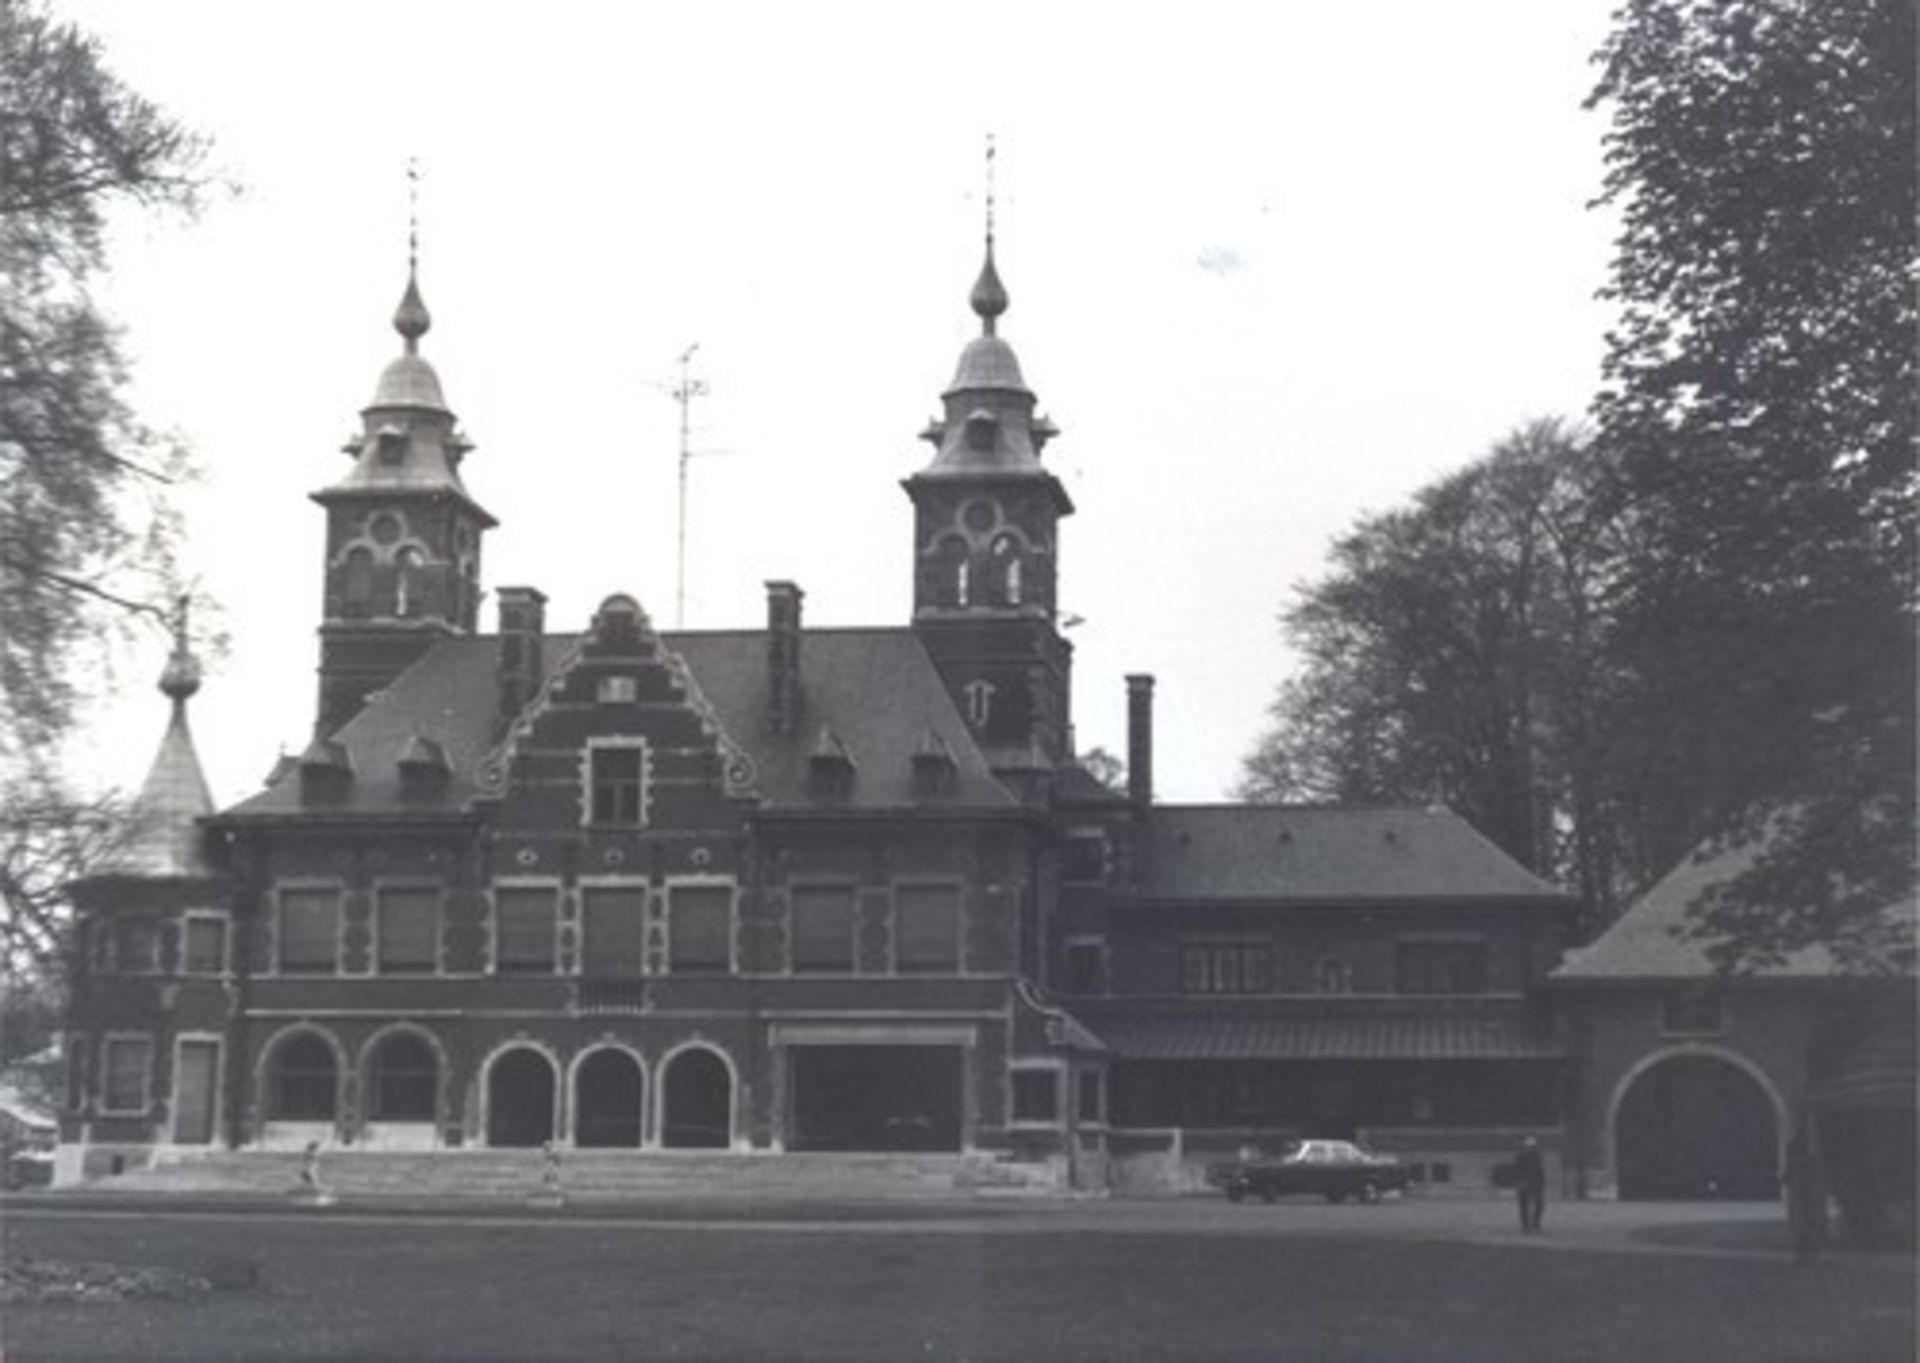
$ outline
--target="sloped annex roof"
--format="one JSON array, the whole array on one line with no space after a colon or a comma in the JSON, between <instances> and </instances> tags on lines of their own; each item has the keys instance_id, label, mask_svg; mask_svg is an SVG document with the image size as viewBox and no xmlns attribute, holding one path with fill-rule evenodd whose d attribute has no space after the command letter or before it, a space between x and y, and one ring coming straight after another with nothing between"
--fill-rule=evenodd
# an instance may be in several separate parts
<instances>
[{"instance_id":1,"label":"sloped annex roof","mask_svg":"<svg viewBox=\"0 0 1920 1363\"><path fill-rule=\"evenodd\" d=\"M84 879L199 879L215 875L200 820L214 812L214 803L196 753L183 697L174 701L170 722L143 785L134 800L110 850L89 869Z\"/></svg>"},{"instance_id":2,"label":"sloped annex roof","mask_svg":"<svg viewBox=\"0 0 1920 1363\"><path fill-rule=\"evenodd\" d=\"M1017 809L1015 798L993 777L920 641L906 628L838 629L806 629L800 647L802 696L798 722L786 736L768 732L767 634L761 630L662 633L661 648L683 659L697 689L729 738L753 760L756 792L769 808L855 810L934 805ZM223 816L243 820L323 813L328 816L459 814L479 792L478 768L497 743L499 636L444 638L332 736L351 767L351 778L335 797L309 804L296 766L280 774L268 789L236 805ZM811 793L808 762L823 729L830 730L853 762L856 777L846 798L820 800ZM932 734L955 762L952 786L938 801L915 800L911 757ZM438 745L447 758L448 779L427 791L402 785L398 761L420 738ZM579 635L546 635L541 653L548 678L556 675L576 649Z\"/></svg>"},{"instance_id":3,"label":"sloped annex roof","mask_svg":"<svg viewBox=\"0 0 1920 1363\"><path fill-rule=\"evenodd\" d=\"M1453 899L1493 902L1532 901L1564 908L1572 902L1565 893L1520 865L1458 816L1444 809L1212 805L1208 806L1156 806L1151 814L1147 877L1141 896L1150 900L1326 902Z\"/></svg>"},{"instance_id":4,"label":"sloped annex roof","mask_svg":"<svg viewBox=\"0 0 1920 1363\"><path fill-rule=\"evenodd\" d=\"M1682 980L1708 978L1718 973L1708 954L1709 940L1686 935L1691 905L1706 891L1743 873L1759 858L1762 841L1704 849L1686 858L1650 888L1592 943L1569 952L1548 978L1558 981ZM1826 979L1853 974L1830 950L1816 946L1799 950L1778 963L1760 964L1742 972L1743 977L1757 979ZM1888 909L1889 914L1912 913L1911 904Z\"/></svg>"}]
</instances>

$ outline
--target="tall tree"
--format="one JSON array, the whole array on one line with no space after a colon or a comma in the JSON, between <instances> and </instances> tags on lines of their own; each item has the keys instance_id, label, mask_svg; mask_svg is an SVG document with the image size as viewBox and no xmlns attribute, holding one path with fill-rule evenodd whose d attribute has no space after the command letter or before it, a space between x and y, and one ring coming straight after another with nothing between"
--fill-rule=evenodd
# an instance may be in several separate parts
<instances>
[{"instance_id":1,"label":"tall tree","mask_svg":"<svg viewBox=\"0 0 1920 1363\"><path fill-rule=\"evenodd\" d=\"M1305 667L1282 687L1271 711L1274 725L1246 761L1241 793L1253 799L1301 799L1359 803L1447 803L1524 864L1577 882L1601 915L1609 911L1619 879L1618 838L1606 821L1604 615L1600 603L1609 529L1592 495L1597 470L1593 452L1560 422L1539 420L1513 432L1481 460L1419 492L1408 508L1366 518L1333 548L1330 571L1302 589L1284 623Z\"/></svg>"},{"instance_id":2,"label":"tall tree","mask_svg":"<svg viewBox=\"0 0 1920 1363\"><path fill-rule=\"evenodd\" d=\"M89 296L89 284L104 265L107 218L115 203L192 208L200 192L200 142L109 72L95 41L23 0L0 0L0 736L0 755L16 759L59 738L73 719L77 655L132 611L161 615L172 592L164 581L175 527L167 513L167 489L185 467L182 453L137 421L125 398L126 367L114 327Z\"/></svg>"},{"instance_id":3,"label":"tall tree","mask_svg":"<svg viewBox=\"0 0 1920 1363\"><path fill-rule=\"evenodd\" d=\"M1915 7L1912 0L1626 0L1598 60L1604 71L1590 102L1611 112L1603 200L1619 208L1622 224L1608 293L1620 305L1596 416L1636 552L1620 564L1616 650L1633 692L1615 741L1637 754L1635 781L1623 792L1656 860L1674 861L1707 835L1766 841L1761 859L1745 882L1700 908L1702 928L1727 936L1730 959L1763 959L1814 940L1845 945L1912 887L1914 868Z\"/></svg>"},{"instance_id":4,"label":"tall tree","mask_svg":"<svg viewBox=\"0 0 1920 1363\"><path fill-rule=\"evenodd\" d=\"M202 190L200 141L114 77L94 40L24 0L0 0L0 896L0 964L7 974L50 967L57 959L62 885L101 845L109 805L70 793L51 754L75 722L83 678L95 675L131 620L165 620L178 531L170 494L188 467L184 452L139 422L125 396L127 369L116 332L88 291L105 264L108 220L117 207L193 209Z\"/></svg>"}]
</instances>

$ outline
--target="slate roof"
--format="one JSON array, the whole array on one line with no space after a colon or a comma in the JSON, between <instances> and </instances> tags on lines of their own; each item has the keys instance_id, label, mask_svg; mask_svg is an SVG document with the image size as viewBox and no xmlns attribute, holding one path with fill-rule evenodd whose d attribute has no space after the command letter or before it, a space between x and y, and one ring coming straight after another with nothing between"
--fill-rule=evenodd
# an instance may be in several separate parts
<instances>
[{"instance_id":1,"label":"slate roof","mask_svg":"<svg viewBox=\"0 0 1920 1363\"><path fill-rule=\"evenodd\" d=\"M1133 1006L1111 1013L1080 1010L1117 1059L1146 1061L1383 1061L1556 1059L1565 1054L1548 1027L1513 1006L1451 1008L1423 998L1414 1006L1396 1006L1394 1001L1318 996L1301 1000L1262 999L1260 1011L1152 1010Z\"/></svg>"},{"instance_id":2,"label":"slate roof","mask_svg":"<svg viewBox=\"0 0 1920 1363\"><path fill-rule=\"evenodd\" d=\"M1679 980L1705 978L1716 974L1704 940L1682 936L1690 905L1705 891L1744 872L1758 858L1762 844L1758 841L1690 855L1632 904L1621 917L1589 945L1570 951L1548 978L1559 981ZM1823 979L1852 973L1826 948L1812 947L1796 952L1780 963L1759 965L1742 972L1744 977L1760 979ZM1912 906L1890 908L1889 913L1912 914Z\"/></svg>"},{"instance_id":3,"label":"slate roof","mask_svg":"<svg viewBox=\"0 0 1920 1363\"><path fill-rule=\"evenodd\" d=\"M126 822L111 850L88 871L86 879L131 878L206 878L217 874L208 856L200 819L214 812L214 804L192 741L184 699L174 702L171 719L144 784L132 803Z\"/></svg>"},{"instance_id":4,"label":"slate roof","mask_svg":"<svg viewBox=\"0 0 1920 1363\"><path fill-rule=\"evenodd\" d=\"M1458 816L1443 809L1220 805L1216 806L1155 806L1150 822L1151 835L1143 897L1151 900L1324 902L1453 899L1483 902L1533 901L1563 909L1572 902L1565 893L1518 864Z\"/></svg>"},{"instance_id":5,"label":"slate roof","mask_svg":"<svg viewBox=\"0 0 1920 1363\"><path fill-rule=\"evenodd\" d=\"M802 634L800 721L786 737L768 733L767 637L764 631L664 632L662 649L679 654L727 736L751 757L758 772L755 788L768 808L879 810L915 806L1017 809L1018 802L992 775L924 648L908 628L809 629ZM225 817L242 820L293 816L458 815L479 792L478 768L497 742L499 636L442 639L332 737L344 751L353 775L336 797L308 803L297 767L280 774L269 788L228 810ZM855 778L848 798L822 801L810 792L809 759L826 727L854 762ZM914 799L911 758L931 732L955 760L952 787L936 801ZM448 779L430 790L403 787L398 761L421 739L437 745L447 758ZM578 635L546 635L541 655L549 678L564 666L579 642Z\"/></svg>"}]
</instances>

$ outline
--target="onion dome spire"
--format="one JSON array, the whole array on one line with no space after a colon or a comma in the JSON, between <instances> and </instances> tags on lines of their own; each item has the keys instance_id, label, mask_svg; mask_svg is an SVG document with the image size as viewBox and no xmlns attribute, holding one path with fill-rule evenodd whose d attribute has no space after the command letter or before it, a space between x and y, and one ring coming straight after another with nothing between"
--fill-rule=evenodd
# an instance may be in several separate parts
<instances>
[{"instance_id":1,"label":"onion dome spire","mask_svg":"<svg viewBox=\"0 0 1920 1363\"><path fill-rule=\"evenodd\" d=\"M970 294L970 302L973 310L982 320L982 335L996 336L996 319L1005 312L1009 304L1009 296L996 270L993 251L994 239L990 228L986 238L986 252L982 270Z\"/></svg>"},{"instance_id":2,"label":"onion dome spire","mask_svg":"<svg viewBox=\"0 0 1920 1363\"><path fill-rule=\"evenodd\" d=\"M142 788L134 798L115 846L90 873L90 878L201 878L215 874L199 821L214 812L214 804L199 761L188 724L187 701L200 688L201 668L191 649L188 633L188 598L181 597L174 618L174 646L159 680L159 688L172 702L172 717Z\"/></svg>"},{"instance_id":3,"label":"onion dome spire","mask_svg":"<svg viewBox=\"0 0 1920 1363\"><path fill-rule=\"evenodd\" d=\"M418 190L419 174L417 162L410 159L407 168L409 189L408 280L402 299L395 312L392 325L404 340L406 355L418 354L418 341L431 327L431 316L422 299L417 282L418 242Z\"/></svg>"}]
</instances>

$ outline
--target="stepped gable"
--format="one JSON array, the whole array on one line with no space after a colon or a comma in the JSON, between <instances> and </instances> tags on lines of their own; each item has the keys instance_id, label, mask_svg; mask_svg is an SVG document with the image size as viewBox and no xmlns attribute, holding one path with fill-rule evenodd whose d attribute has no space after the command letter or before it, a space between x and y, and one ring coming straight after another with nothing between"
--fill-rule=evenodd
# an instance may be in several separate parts
<instances>
[{"instance_id":1,"label":"stepped gable","mask_svg":"<svg viewBox=\"0 0 1920 1363\"><path fill-rule=\"evenodd\" d=\"M913 755L931 732L942 740L953 757L956 776L939 801L940 807L1013 808L1016 802L993 776L919 639L905 628L807 629L802 678L805 698L800 723L788 735L770 732L765 663L768 636L761 630L665 633L658 636L664 660L678 659L691 679L690 703L706 705L724 738L751 761L751 792L765 807L802 809L823 803L809 785L809 759L823 726L840 738L856 768L856 780L833 808L897 808L923 804L913 792ZM499 745L497 714L501 638L490 636L442 639L332 737L345 753L351 777L320 796L304 785L296 765L279 771L267 789L228 810L225 817L240 820L407 814L414 817L463 817L476 797L489 794L481 770ZM401 761L423 739L446 755L447 777L425 791L405 785ZM543 696L579 658L586 635L545 635Z\"/></svg>"},{"instance_id":2,"label":"stepped gable","mask_svg":"<svg viewBox=\"0 0 1920 1363\"><path fill-rule=\"evenodd\" d=\"M1144 899L1277 901L1321 903L1403 901L1535 902L1560 910L1572 903L1570 896L1520 865L1456 814L1443 809L1222 805L1154 807Z\"/></svg>"}]
</instances>

